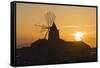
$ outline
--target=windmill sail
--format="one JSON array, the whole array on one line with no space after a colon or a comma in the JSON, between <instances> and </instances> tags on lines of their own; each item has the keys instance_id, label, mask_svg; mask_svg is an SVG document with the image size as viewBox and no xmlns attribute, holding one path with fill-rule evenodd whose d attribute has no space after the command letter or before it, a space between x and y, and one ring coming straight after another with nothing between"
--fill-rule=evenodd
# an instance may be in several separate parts
<instances>
[{"instance_id":1,"label":"windmill sail","mask_svg":"<svg viewBox=\"0 0 100 68\"><path fill-rule=\"evenodd\" d=\"M49 27L52 26L53 23L56 17L54 13L52 12L47 12L45 15L47 22L47 23Z\"/></svg>"}]
</instances>

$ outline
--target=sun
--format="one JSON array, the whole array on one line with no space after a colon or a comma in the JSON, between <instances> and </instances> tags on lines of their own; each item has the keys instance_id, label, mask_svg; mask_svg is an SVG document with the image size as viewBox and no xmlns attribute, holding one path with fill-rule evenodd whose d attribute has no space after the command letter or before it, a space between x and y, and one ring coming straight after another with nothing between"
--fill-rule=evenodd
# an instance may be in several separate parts
<instances>
[{"instance_id":1,"label":"sun","mask_svg":"<svg viewBox=\"0 0 100 68\"><path fill-rule=\"evenodd\" d=\"M81 41L84 34L83 32L77 32L75 33L74 34L75 40L77 41Z\"/></svg>"}]
</instances>

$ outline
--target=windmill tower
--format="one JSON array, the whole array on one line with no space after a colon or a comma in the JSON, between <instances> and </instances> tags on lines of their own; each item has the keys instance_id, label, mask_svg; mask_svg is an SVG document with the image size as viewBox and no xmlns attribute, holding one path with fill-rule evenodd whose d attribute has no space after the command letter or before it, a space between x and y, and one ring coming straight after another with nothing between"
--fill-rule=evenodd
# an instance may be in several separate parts
<instances>
[{"instance_id":1,"label":"windmill tower","mask_svg":"<svg viewBox=\"0 0 100 68\"><path fill-rule=\"evenodd\" d=\"M52 41L56 41L59 40L59 31L56 26L54 21L52 25L53 26L51 26L49 31L48 40Z\"/></svg>"},{"instance_id":2,"label":"windmill tower","mask_svg":"<svg viewBox=\"0 0 100 68\"><path fill-rule=\"evenodd\" d=\"M48 34L48 40L50 41L54 41L59 40L59 31L56 26L55 23L55 19L56 15L55 17L54 13L50 12L47 12L45 15L46 19L47 23L46 21L47 25L48 26L42 25L36 25L35 23L35 26L37 26L41 27L42 31L45 31L45 28L47 30L44 36L44 38L45 40Z\"/></svg>"}]
</instances>

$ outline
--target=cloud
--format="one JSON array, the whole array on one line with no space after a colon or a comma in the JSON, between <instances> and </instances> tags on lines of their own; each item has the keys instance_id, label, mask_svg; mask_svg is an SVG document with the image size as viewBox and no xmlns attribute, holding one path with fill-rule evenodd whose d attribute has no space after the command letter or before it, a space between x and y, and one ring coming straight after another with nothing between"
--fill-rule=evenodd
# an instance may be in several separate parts
<instances>
[{"instance_id":1,"label":"cloud","mask_svg":"<svg viewBox=\"0 0 100 68\"><path fill-rule=\"evenodd\" d=\"M84 26L80 25L65 25L61 27L64 28L90 28L95 26L92 25L82 25Z\"/></svg>"},{"instance_id":2,"label":"cloud","mask_svg":"<svg viewBox=\"0 0 100 68\"><path fill-rule=\"evenodd\" d=\"M72 25L69 25L65 26L61 26L64 28L79 28L81 26Z\"/></svg>"}]
</instances>

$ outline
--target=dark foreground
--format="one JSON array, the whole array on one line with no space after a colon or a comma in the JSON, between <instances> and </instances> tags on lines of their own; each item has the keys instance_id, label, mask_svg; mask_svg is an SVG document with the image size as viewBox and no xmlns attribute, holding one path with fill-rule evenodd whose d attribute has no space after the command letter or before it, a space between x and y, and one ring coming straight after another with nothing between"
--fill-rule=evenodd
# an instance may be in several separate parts
<instances>
[{"instance_id":1,"label":"dark foreground","mask_svg":"<svg viewBox=\"0 0 100 68\"><path fill-rule=\"evenodd\" d=\"M37 65L41 65L54 64L58 64L69 63L73 63L88 62L92 62L97 61L97 54L96 50L97 52L96 48L90 48L88 45L81 41L79 42L67 42L63 40L59 39L61 40L53 42L48 41L45 39L41 39L37 40L38 41L32 43L31 46L32 47L26 47L18 49L16 49L16 66L22 66Z\"/></svg>"}]
</instances>

